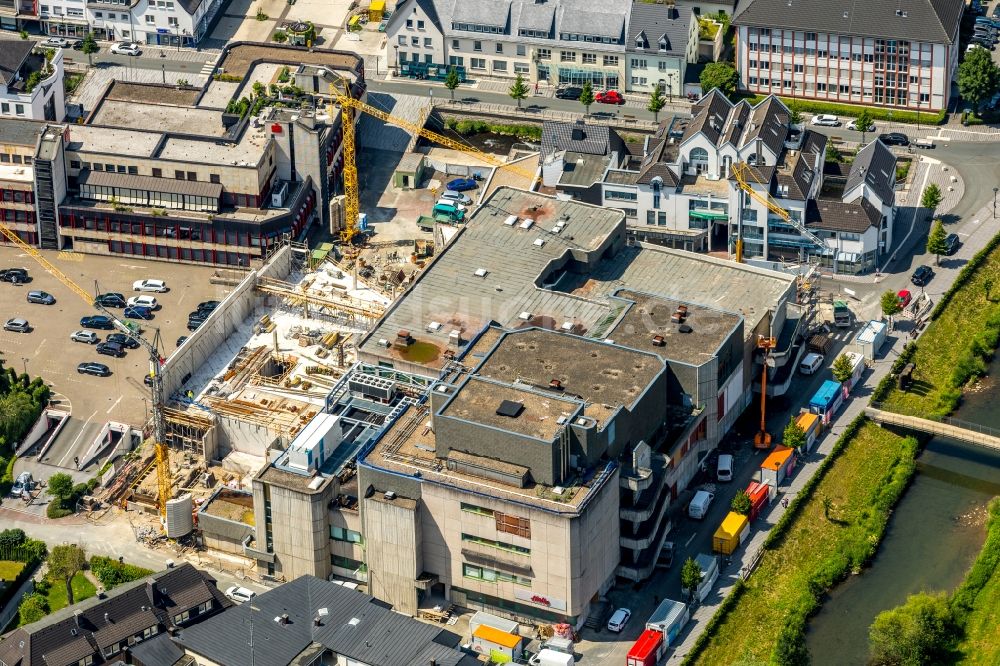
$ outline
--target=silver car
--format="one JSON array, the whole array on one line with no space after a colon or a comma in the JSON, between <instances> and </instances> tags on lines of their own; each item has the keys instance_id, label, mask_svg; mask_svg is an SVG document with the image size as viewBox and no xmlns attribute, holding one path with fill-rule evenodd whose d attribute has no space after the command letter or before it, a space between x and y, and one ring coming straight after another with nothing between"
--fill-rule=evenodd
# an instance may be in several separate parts
<instances>
[{"instance_id":1,"label":"silver car","mask_svg":"<svg viewBox=\"0 0 1000 666\"><path fill-rule=\"evenodd\" d=\"M4 326L4 330L13 332L26 333L30 332L31 328L29 323L26 319L19 318L8 319Z\"/></svg>"},{"instance_id":2,"label":"silver car","mask_svg":"<svg viewBox=\"0 0 1000 666\"><path fill-rule=\"evenodd\" d=\"M96 344L100 341L100 337L92 331L86 330L78 330L71 334L70 338L72 341L90 344Z\"/></svg>"}]
</instances>

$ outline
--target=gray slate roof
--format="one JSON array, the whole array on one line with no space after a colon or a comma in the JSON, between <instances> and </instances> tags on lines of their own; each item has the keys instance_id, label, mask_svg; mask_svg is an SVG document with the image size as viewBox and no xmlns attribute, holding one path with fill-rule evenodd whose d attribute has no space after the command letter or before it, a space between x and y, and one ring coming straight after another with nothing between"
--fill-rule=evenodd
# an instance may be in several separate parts
<instances>
[{"instance_id":1,"label":"gray slate roof","mask_svg":"<svg viewBox=\"0 0 1000 666\"><path fill-rule=\"evenodd\" d=\"M617 152L620 158L624 158L627 153L624 142L617 133L606 126L586 125L581 119L573 123L553 121L545 121L542 128L540 160L554 151L568 151L590 155L608 156L611 152Z\"/></svg>"},{"instance_id":2,"label":"gray slate roof","mask_svg":"<svg viewBox=\"0 0 1000 666\"><path fill-rule=\"evenodd\" d=\"M856 203L846 203L833 199L809 200L806 211L806 226L812 229L817 229L853 233L864 233L870 226L878 226L881 220L881 214L880 210L863 197Z\"/></svg>"},{"instance_id":3,"label":"gray slate roof","mask_svg":"<svg viewBox=\"0 0 1000 666\"><path fill-rule=\"evenodd\" d=\"M883 203L891 205L894 201L895 194L894 190L896 158L889 148L879 140L875 140L860 150L851 166L845 187L845 193L849 192L864 182L874 194L880 198Z\"/></svg>"},{"instance_id":4,"label":"gray slate roof","mask_svg":"<svg viewBox=\"0 0 1000 666\"><path fill-rule=\"evenodd\" d=\"M399 614L369 595L311 576L304 576L255 597L253 604L234 607L184 631L175 639L179 645L214 662L228 666L244 666L251 663L248 641L250 615L253 611L254 662L271 666L286 666L305 650L316 651L317 644L356 661L374 666L411 666L415 664L430 664L432 659L440 666L468 666L467 655L455 648L461 639L458 635ZM274 620L288 615L286 625Z\"/></svg>"},{"instance_id":5,"label":"gray slate roof","mask_svg":"<svg viewBox=\"0 0 1000 666\"><path fill-rule=\"evenodd\" d=\"M14 75L20 68L36 44L34 40L25 40L0 37L0 85L8 85L13 81Z\"/></svg>"},{"instance_id":6,"label":"gray slate roof","mask_svg":"<svg viewBox=\"0 0 1000 666\"><path fill-rule=\"evenodd\" d=\"M643 34L647 45L640 53L682 55L686 52L693 14L691 7L687 6L672 7L667 5L648 4L641 2L637 2L632 5L629 21L629 31L625 49L629 52L636 52L636 38ZM660 41L664 36L667 41L666 51L660 50Z\"/></svg>"},{"instance_id":7,"label":"gray slate roof","mask_svg":"<svg viewBox=\"0 0 1000 666\"><path fill-rule=\"evenodd\" d=\"M753 26L859 36L949 44L957 37L957 31L964 5L964 0L887 0L863 2L840 0L741 0L734 15L733 24L739 26Z\"/></svg>"}]
</instances>

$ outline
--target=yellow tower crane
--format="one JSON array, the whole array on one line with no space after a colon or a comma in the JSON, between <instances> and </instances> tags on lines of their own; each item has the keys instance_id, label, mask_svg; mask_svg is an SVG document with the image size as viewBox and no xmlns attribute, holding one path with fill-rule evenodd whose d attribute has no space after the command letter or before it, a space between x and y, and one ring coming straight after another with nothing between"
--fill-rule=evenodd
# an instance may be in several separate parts
<instances>
[{"instance_id":1,"label":"yellow tower crane","mask_svg":"<svg viewBox=\"0 0 1000 666\"><path fill-rule=\"evenodd\" d=\"M801 222L792 217L790 213L768 195L763 195L754 190L749 180L750 174L750 166L745 162L739 162L732 166L732 173L740 189L792 227L819 247L824 247L825 243ZM739 230L735 245L734 253L736 261L742 263L743 256L742 221L739 217L740 221L737 226ZM738 215L742 216L742 211L738 211Z\"/></svg>"},{"instance_id":2,"label":"yellow tower crane","mask_svg":"<svg viewBox=\"0 0 1000 666\"><path fill-rule=\"evenodd\" d=\"M170 496L169 450L166 442L165 421L163 410L163 398L162 377L160 372L161 358L157 347L132 330L130 326L100 304L88 293L43 256L40 252L20 238L15 232L5 225L0 224L0 234L26 253L44 269L90 306L94 307L110 319L118 330L139 342L149 354L151 384L153 425L155 448L158 496L158 507L162 519L166 516L166 503Z\"/></svg>"},{"instance_id":3,"label":"yellow tower crane","mask_svg":"<svg viewBox=\"0 0 1000 666\"><path fill-rule=\"evenodd\" d=\"M343 130L345 211L345 224L340 233L340 242L345 245L353 243L359 232L358 225L360 206L356 152L356 137L354 124L355 110L369 115L402 128L414 134L454 150L469 154L486 163L499 169L505 169L527 178L533 183L536 175L534 170L530 170L505 161L495 156L423 127L417 124L371 106L352 96L349 82L343 80L341 91L336 84L329 85L332 102L340 106Z\"/></svg>"}]
</instances>

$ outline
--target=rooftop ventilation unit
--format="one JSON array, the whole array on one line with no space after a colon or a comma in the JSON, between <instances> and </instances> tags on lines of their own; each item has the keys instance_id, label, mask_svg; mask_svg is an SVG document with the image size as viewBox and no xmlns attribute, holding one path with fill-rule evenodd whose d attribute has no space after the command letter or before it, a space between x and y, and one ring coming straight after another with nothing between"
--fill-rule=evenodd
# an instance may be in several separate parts
<instances>
[{"instance_id":1,"label":"rooftop ventilation unit","mask_svg":"<svg viewBox=\"0 0 1000 666\"><path fill-rule=\"evenodd\" d=\"M557 487L552 488L552 492L557 495L561 495L565 493L566 488L559 486L555 486Z\"/></svg>"},{"instance_id":2,"label":"rooftop ventilation unit","mask_svg":"<svg viewBox=\"0 0 1000 666\"><path fill-rule=\"evenodd\" d=\"M562 415L557 418L557 424L560 425L564 425L569 421L569 417Z\"/></svg>"},{"instance_id":3,"label":"rooftop ventilation unit","mask_svg":"<svg viewBox=\"0 0 1000 666\"><path fill-rule=\"evenodd\" d=\"M504 222L505 226L514 226L518 221L518 217L515 215L509 215Z\"/></svg>"},{"instance_id":4,"label":"rooftop ventilation unit","mask_svg":"<svg viewBox=\"0 0 1000 666\"><path fill-rule=\"evenodd\" d=\"M396 498L396 493L393 491L388 491L384 493L384 499L388 500L392 500Z\"/></svg>"},{"instance_id":5,"label":"rooftop ventilation unit","mask_svg":"<svg viewBox=\"0 0 1000 666\"><path fill-rule=\"evenodd\" d=\"M574 323L570 321L566 321L560 327L562 331L566 331L567 332L572 331L574 327Z\"/></svg>"},{"instance_id":6,"label":"rooftop ventilation unit","mask_svg":"<svg viewBox=\"0 0 1000 666\"><path fill-rule=\"evenodd\" d=\"M529 312L525 311L520 313L519 318L520 319L526 321L530 320L532 318L532 314Z\"/></svg>"},{"instance_id":7,"label":"rooftop ventilation unit","mask_svg":"<svg viewBox=\"0 0 1000 666\"><path fill-rule=\"evenodd\" d=\"M693 330L691 326L686 324L683 324L678 327L678 331L681 333L687 334L693 332Z\"/></svg>"},{"instance_id":8,"label":"rooftop ventilation unit","mask_svg":"<svg viewBox=\"0 0 1000 666\"><path fill-rule=\"evenodd\" d=\"M654 335L652 338L652 342L653 346L660 347L665 347L665 340L664 336L660 335Z\"/></svg>"},{"instance_id":9,"label":"rooftop ventilation unit","mask_svg":"<svg viewBox=\"0 0 1000 666\"><path fill-rule=\"evenodd\" d=\"M488 270L484 268L479 268L474 272L474 276L483 278L488 275Z\"/></svg>"},{"instance_id":10,"label":"rooftop ventilation unit","mask_svg":"<svg viewBox=\"0 0 1000 666\"><path fill-rule=\"evenodd\" d=\"M518 417L524 411L524 405L520 402L508 400L503 400L496 410L496 415L512 418Z\"/></svg>"},{"instance_id":11,"label":"rooftop ventilation unit","mask_svg":"<svg viewBox=\"0 0 1000 666\"><path fill-rule=\"evenodd\" d=\"M389 348L391 345L390 341L388 339L382 338L383 339L379 339L377 344L385 348Z\"/></svg>"},{"instance_id":12,"label":"rooftop ventilation unit","mask_svg":"<svg viewBox=\"0 0 1000 666\"><path fill-rule=\"evenodd\" d=\"M526 218L520 223L519 228L526 230L531 228L534 224L534 220L530 218Z\"/></svg>"},{"instance_id":13,"label":"rooftop ventilation unit","mask_svg":"<svg viewBox=\"0 0 1000 666\"><path fill-rule=\"evenodd\" d=\"M559 233L563 230L563 226L557 225L552 229L551 233L555 234Z\"/></svg>"},{"instance_id":14,"label":"rooftop ventilation unit","mask_svg":"<svg viewBox=\"0 0 1000 666\"><path fill-rule=\"evenodd\" d=\"M540 247L544 246L546 240L539 238L533 242L534 247L535 246Z\"/></svg>"},{"instance_id":15,"label":"rooftop ventilation unit","mask_svg":"<svg viewBox=\"0 0 1000 666\"><path fill-rule=\"evenodd\" d=\"M442 324L436 321L431 321L426 327L428 331L435 332L439 331L442 328Z\"/></svg>"},{"instance_id":16,"label":"rooftop ventilation unit","mask_svg":"<svg viewBox=\"0 0 1000 666\"><path fill-rule=\"evenodd\" d=\"M552 378L549 383L549 387L550 389L559 391L563 390L563 386L561 380L556 378Z\"/></svg>"}]
</instances>

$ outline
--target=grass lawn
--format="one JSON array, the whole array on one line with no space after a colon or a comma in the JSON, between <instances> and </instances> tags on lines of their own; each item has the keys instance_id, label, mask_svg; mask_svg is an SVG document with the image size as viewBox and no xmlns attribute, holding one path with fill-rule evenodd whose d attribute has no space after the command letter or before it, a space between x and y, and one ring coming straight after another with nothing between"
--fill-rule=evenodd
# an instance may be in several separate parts
<instances>
[{"instance_id":1,"label":"grass lawn","mask_svg":"<svg viewBox=\"0 0 1000 666\"><path fill-rule=\"evenodd\" d=\"M91 597L96 594L96 588L82 572L78 572L72 580L72 585L75 603ZM53 581L47 596L50 612L54 612L67 606L67 601L65 585L62 581Z\"/></svg>"},{"instance_id":2,"label":"grass lawn","mask_svg":"<svg viewBox=\"0 0 1000 666\"><path fill-rule=\"evenodd\" d=\"M1000 663L1000 591L1000 569L994 571L990 580L977 597L977 606L969 616L965 626L966 636L958 647L963 657L960 663L990 666Z\"/></svg>"},{"instance_id":3,"label":"grass lawn","mask_svg":"<svg viewBox=\"0 0 1000 666\"><path fill-rule=\"evenodd\" d=\"M897 436L868 422L862 427L836 460L831 464L782 540L764 555L758 568L746 582L744 592L694 662L701 664L768 663L777 637L789 618L816 603L810 591L810 580L829 576L831 570L857 569L873 553L884 530L892 504L881 494L891 485L901 492L901 475L911 475L917 446L915 441ZM824 516L823 497L832 498L833 506L829 520Z\"/></svg>"},{"instance_id":4,"label":"grass lawn","mask_svg":"<svg viewBox=\"0 0 1000 666\"><path fill-rule=\"evenodd\" d=\"M933 418L945 416L951 409L951 400L954 392L950 380L959 358L964 354L971 339L984 330L987 319L1000 315L1000 280L992 278L996 283L987 299L985 281L991 276L997 276L1000 271L1000 248L996 248L987 258L981 267L957 293L941 315L931 323L920 339L914 359L916 366L913 386L906 392L894 388L884 403L884 408L891 411Z\"/></svg>"},{"instance_id":5,"label":"grass lawn","mask_svg":"<svg viewBox=\"0 0 1000 666\"><path fill-rule=\"evenodd\" d=\"M0 560L0 579L7 582L12 581L18 576L25 566L24 563L14 561Z\"/></svg>"}]
</instances>

